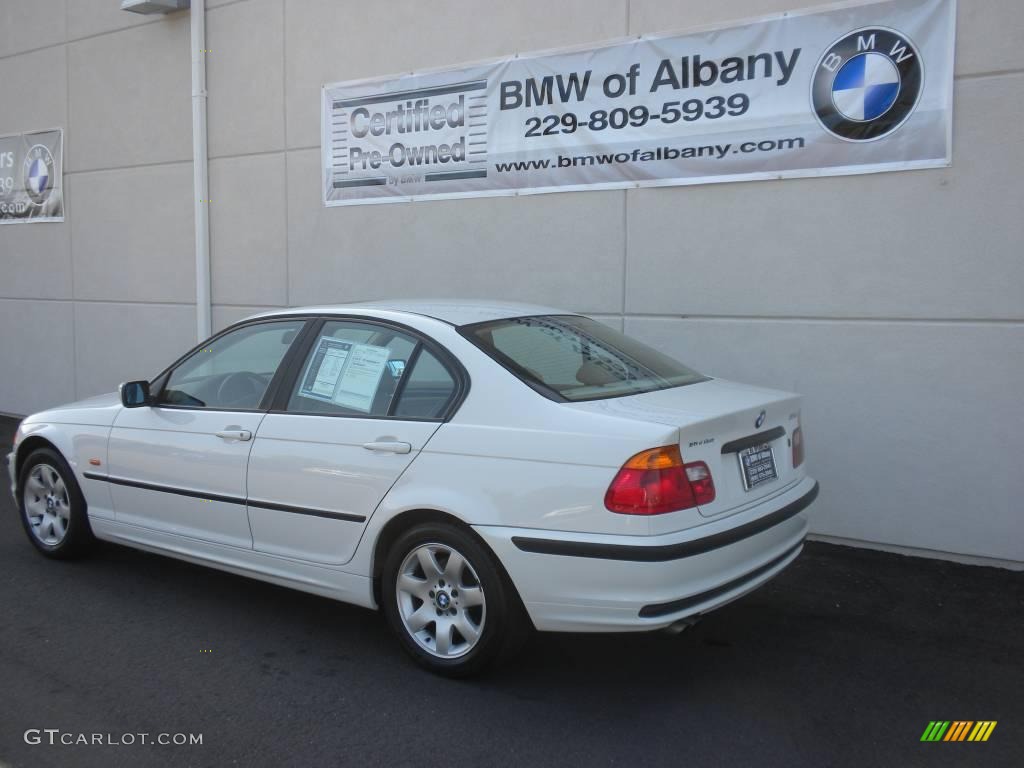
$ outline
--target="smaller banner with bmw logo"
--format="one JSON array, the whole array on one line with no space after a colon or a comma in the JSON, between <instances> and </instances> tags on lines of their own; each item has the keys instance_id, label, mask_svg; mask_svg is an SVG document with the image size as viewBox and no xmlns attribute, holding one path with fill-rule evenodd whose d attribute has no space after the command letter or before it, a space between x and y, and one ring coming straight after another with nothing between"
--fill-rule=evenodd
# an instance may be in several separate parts
<instances>
[{"instance_id":1,"label":"smaller banner with bmw logo","mask_svg":"<svg viewBox=\"0 0 1024 768\"><path fill-rule=\"evenodd\" d=\"M64 220L64 212L62 188L62 160L63 134L61 128L45 131L4 136L0 137L0 223L59 222Z\"/></svg>"},{"instance_id":2,"label":"smaller banner with bmw logo","mask_svg":"<svg viewBox=\"0 0 1024 768\"><path fill-rule=\"evenodd\" d=\"M885 0L839 4L675 35L652 35L596 46L527 54L456 68L326 85L322 105L323 201L327 206L432 198L516 194L850 174L944 166L950 164L956 0Z\"/></svg>"}]
</instances>

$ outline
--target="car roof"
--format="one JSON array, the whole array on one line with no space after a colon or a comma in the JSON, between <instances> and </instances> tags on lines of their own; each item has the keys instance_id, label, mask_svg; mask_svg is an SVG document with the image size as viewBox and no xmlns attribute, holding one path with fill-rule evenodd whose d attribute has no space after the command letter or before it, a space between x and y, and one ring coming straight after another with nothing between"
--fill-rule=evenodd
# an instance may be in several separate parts
<instances>
[{"instance_id":1,"label":"car roof","mask_svg":"<svg viewBox=\"0 0 1024 768\"><path fill-rule=\"evenodd\" d=\"M342 304L299 307L277 310L256 315L262 317L302 314L315 314L358 313L364 310L374 310L427 316L457 326L506 318L543 315L570 315L576 313L561 309L540 305L517 302L476 299L398 299L394 300L379 300Z\"/></svg>"}]
</instances>

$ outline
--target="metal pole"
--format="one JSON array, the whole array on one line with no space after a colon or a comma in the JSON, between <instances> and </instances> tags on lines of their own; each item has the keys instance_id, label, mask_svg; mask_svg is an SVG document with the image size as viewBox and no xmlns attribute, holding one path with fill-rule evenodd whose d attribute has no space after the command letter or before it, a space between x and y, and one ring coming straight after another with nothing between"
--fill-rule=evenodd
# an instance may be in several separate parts
<instances>
[{"instance_id":1,"label":"metal pole","mask_svg":"<svg viewBox=\"0 0 1024 768\"><path fill-rule=\"evenodd\" d=\"M205 340L212 334L209 238L209 211L207 133L207 101L205 55L205 0L191 0L190 8L191 36L192 114L193 151L196 290L197 334L199 341Z\"/></svg>"}]
</instances>

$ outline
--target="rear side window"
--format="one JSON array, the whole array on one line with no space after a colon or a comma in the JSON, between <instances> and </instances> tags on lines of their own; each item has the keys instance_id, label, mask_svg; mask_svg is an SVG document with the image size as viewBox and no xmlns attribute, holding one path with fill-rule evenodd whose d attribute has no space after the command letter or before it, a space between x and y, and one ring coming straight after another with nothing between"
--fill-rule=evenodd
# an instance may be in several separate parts
<instances>
[{"instance_id":1,"label":"rear side window","mask_svg":"<svg viewBox=\"0 0 1024 768\"><path fill-rule=\"evenodd\" d=\"M573 401L593 400L641 393L704 381L705 377L677 361L595 320L578 316L539 316L498 320L466 327L463 332L486 352L526 382L558 398Z\"/></svg>"},{"instance_id":2,"label":"rear side window","mask_svg":"<svg viewBox=\"0 0 1024 768\"><path fill-rule=\"evenodd\" d=\"M456 393L456 381L446 367L416 338L392 327L354 321L330 321L325 323L304 361L286 407L292 413L421 419L435 419L443 416Z\"/></svg>"},{"instance_id":3,"label":"rear side window","mask_svg":"<svg viewBox=\"0 0 1024 768\"><path fill-rule=\"evenodd\" d=\"M423 347L420 352L412 369L408 372L394 413L397 417L430 419L439 418L444 414L456 391L456 383L451 374L433 353Z\"/></svg>"}]
</instances>

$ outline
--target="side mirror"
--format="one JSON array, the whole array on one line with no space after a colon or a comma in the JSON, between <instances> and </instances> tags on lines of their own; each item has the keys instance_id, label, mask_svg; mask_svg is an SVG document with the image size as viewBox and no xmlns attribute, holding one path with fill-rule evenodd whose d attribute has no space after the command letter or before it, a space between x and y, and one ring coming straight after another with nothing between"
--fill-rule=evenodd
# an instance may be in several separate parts
<instances>
[{"instance_id":1,"label":"side mirror","mask_svg":"<svg viewBox=\"0 0 1024 768\"><path fill-rule=\"evenodd\" d=\"M151 405L151 398L149 388L149 383L145 380L122 383L119 387L122 405L127 408L134 408Z\"/></svg>"}]
</instances>

